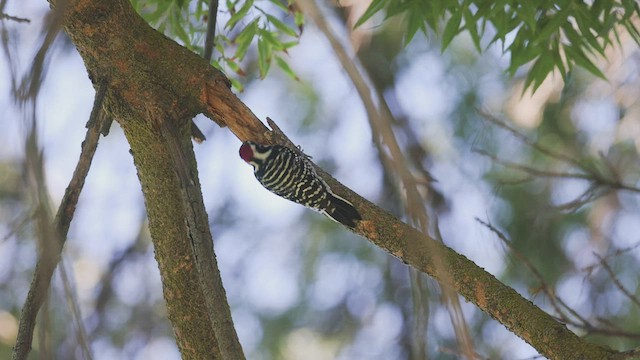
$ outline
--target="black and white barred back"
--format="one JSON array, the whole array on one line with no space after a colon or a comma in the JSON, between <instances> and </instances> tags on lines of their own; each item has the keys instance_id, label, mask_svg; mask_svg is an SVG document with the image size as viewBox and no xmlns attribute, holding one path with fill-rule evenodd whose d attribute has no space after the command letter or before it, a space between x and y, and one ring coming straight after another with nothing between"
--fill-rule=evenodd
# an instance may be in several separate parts
<instances>
[{"instance_id":1,"label":"black and white barred back","mask_svg":"<svg viewBox=\"0 0 640 360\"><path fill-rule=\"evenodd\" d=\"M334 194L324 180L318 176L312 165L307 158L284 146L278 145L261 145L247 140L240 148L240 157L254 168L255 177L268 190L284 198L321 212L333 220L349 227L355 227L355 222L362 219L360 215L350 202Z\"/></svg>"}]
</instances>

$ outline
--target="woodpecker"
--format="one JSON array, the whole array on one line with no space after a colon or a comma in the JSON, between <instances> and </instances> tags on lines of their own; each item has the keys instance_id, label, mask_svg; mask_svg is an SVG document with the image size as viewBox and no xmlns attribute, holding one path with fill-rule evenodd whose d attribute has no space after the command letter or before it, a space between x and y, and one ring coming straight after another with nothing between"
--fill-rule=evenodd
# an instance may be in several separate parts
<instances>
[{"instance_id":1,"label":"woodpecker","mask_svg":"<svg viewBox=\"0 0 640 360\"><path fill-rule=\"evenodd\" d=\"M334 194L324 180L318 176L311 162L303 155L299 154L287 147L279 145L263 145L250 141L243 143L239 150L240 157L253 167L255 177L266 189L284 198L320 212L337 222L354 229L357 221L362 219L360 215L350 202Z\"/></svg>"}]
</instances>

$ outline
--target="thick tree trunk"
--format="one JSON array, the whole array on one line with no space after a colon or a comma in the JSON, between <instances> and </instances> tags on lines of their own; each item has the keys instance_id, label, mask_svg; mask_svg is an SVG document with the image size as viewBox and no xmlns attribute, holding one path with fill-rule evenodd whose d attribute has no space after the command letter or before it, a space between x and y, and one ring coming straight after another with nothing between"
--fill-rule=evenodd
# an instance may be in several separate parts
<instances>
[{"instance_id":1,"label":"thick tree trunk","mask_svg":"<svg viewBox=\"0 0 640 360\"><path fill-rule=\"evenodd\" d=\"M202 110L198 105L205 79L215 84L218 77L224 85L225 78L201 59L149 27L135 12L128 1L84 1L67 2L65 10L65 29L82 56L92 81L105 81L107 88L105 109L121 126L129 143L144 195L156 259L159 265L168 312L182 356L188 359L241 359L243 355L230 316L230 312L215 260L206 212L202 201L190 136L190 119ZM204 262L209 262L206 275L195 260L194 253ZM212 291L203 290L206 283L213 284ZM198 68L207 69L201 73L192 71Z\"/></svg>"},{"instance_id":2,"label":"thick tree trunk","mask_svg":"<svg viewBox=\"0 0 640 360\"><path fill-rule=\"evenodd\" d=\"M197 269L194 265L193 253L185 220L186 215L181 197L179 181L172 166L172 158L162 136L148 126L142 121L135 120L122 122L122 126L129 142L144 195L151 236L154 244L155 254L161 273L164 295L167 305L170 320L174 329L180 350L184 358L194 359L199 358L221 358L216 353L218 347L198 279Z\"/></svg>"}]
</instances>

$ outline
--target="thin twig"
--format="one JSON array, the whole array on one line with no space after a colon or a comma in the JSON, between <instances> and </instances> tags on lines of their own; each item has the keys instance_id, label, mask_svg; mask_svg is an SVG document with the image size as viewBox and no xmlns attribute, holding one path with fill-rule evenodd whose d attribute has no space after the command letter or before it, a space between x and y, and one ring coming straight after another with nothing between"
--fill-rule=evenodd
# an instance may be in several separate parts
<instances>
[{"instance_id":1,"label":"thin twig","mask_svg":"<svg viewBox=\"0 0 640 360\"><path fill-rule=\"evenodd\" d=\"M511 133L515 137L519 139L524 143L543 154L553 158L557 158L574 166L582 169L582 166L578 160L543 146L532 140L514 128L510 126L505 122L499 119L494 115L482 109L477 109L478 113L482 115L487 120L499 127Z\"/></svg>"},{"instance_id":2,"label":"thin twig","mask_svg":"<svg viewBox=\"0 0 640 360\"><path fill-rule=\"evenodd\" d=\"M608 274L617 288L627 297L635 304L640 307L640 300L635 296L628 290L623 286L618 278L605 259L595 252L594 254L600 261L602 266Z\"/></svg>"},{"instance_id":3,"label":"thin twig","mask_svg":"<svg viewBox=\"0 0 640 360\"><path fill-rule=\"evenodd\" d=\"M559 297L555 297L555 299L564 309L568 311L570 315L577 319L584 325L581 326L585 327L583 326L593 327L587 319L586 319L575 310L567 304L565 303L563 299ZM577 324L575 322L571 322L570 318L567 323ZM555 292L552 293L555 295Z\"/></svg>"},{"instance_id":4,"label":"thin twig","mask_svg":"<svg viewBox=\"0 0 640 360\"><path fill-rule=\"evenodd\" d=\"M5 13L0 13L0 20L9 20L14 21L20 23L29 23L32 21L31 20L27 18L23 18L9 15Z\"/></svg>"},{"instance_id":5,"label":"thin twig","mask_svg":"<svg viewBox=\"0 0 640 360\"><path fill-rule=\"evenodd\" d=\"M215 48L215 36L217 17L218 4L218 0L209 0L209 6L207 30L206 33L204 51L202 57L209 62L211 62L214 46ZM191 136L196 143L201 143L205 141L206 137L192 119L191 124Z\"/></svg>"},{"instance_id":6,"label":"thin twig","mask_svg":"<svg viewBox=\"0 0 640 360\"><path fill-rule=\"evenodd\" d=\"M534 168L524 165L504 160L484 150L480 149L473 149L474 152L487 157L493 161L506 167L510 168L514 168L530 174L543 177L556 178L569 178L585 180L593 180L592 176L588 174L565 172L557 172L542 170Z\"/></svg>"},{"instance_id":7,"label":"thin twig","mask_svg":"<svg viewBox=\"0 0 640 360\"><path fill-rule=\"evenodd\" d=\"M586 173L564 172L558 172L542 170L534 168L524 165L504 160L482 149L475 149L472 151L489 158L493 161L506 167L516 169L522 171L531 175L550 178L569 178L589 181L596 185L606 187L611 189L624 190L634 192L640 192L640 188L622 183L615 179L606 178L594 171ZM589 170L583 167L584 172L585 171Z\"/></svg>"},{"instance_id":8,"label":"thin twig","mask_svg":"<svg viewBox=\"0 0 640 360\"><path fill-rule=\"evenodd\" d=\"M218 4L218 0L209 0L209 6L208 19L207 30L205 40L205 44L203 58L210 62L212 57L213 51L215 44L215 36L217 17Z\"/></svg>"},{"instance_id":9,"label":"thin twig","mask_svg":"<svg viewBox=\"0 0 640 360\"><path fill-rule=\"evenodd\" d=\"M542 290L550 300L552 306L558 314L562 321L566 321L567 317L557 304L557 298L552 290L547 285L541 273L529 262L527 258L513 247L510 240L499 230L491 224L484 221L476 217L475 220L493 232L502 242L516 257L534 276L540 284Z\"/></svg>"},{"instance_id":10,"label":"thin twig","mask_svg":"<svg viewBox=\"0 0 640 360\"><path fill-rule=\"evenodd\" d=\"M635 333L618 329L605 329L594 326L589 323L581 324L570 320L565 323L580 329L584 331L588 334L596 334L606 336L621 338L621 337L636 340L640 340L640 333Z\"/></svg>"},{"instance_id":11,"label":"thin twig","mask_svg":"<svg viewBox=\"0 0 640 360\"><path fill-rule=\"evenodd\" d=\"M533 168L524 165L503 160L483 150L476 149L475 152L486 156L506 167L515 168L533 175L546 177L567 178L572 178L588 180L598 185L608 187L614 189L636 192L640 192L640 188L622 183L616 170L606 159L604 155L600 154L603 163L610 172L609 176L604 175L594 167L587 165L589 163L582 163L578 160L543 146L529 138L488 112L478 109L478 112L487 120L499 127L508 131L515 137L534 149L545 155L562 161L584 172L585 173L567 173L546 171Z\"/></svg>"},{"instance_id":12,"label":"thin twig","mask_svg":"<svg viewBox=\"0 0 640 360\"><path fill-rule=\"evenodd\" d=\"M554 206L558 209L563 210L575 210L599 197L605 195L596 193L599 189L597 185L593 184L587 188L584 192L579 195L573 200Z\"/></svg>"},{"instance_id":13,"label":"thin twig","mask_svg":"<svg viewBox=\"0 0 640 360\"><path fill-rule=\"evenodd\" d=\"M621 329L617 323L617 320L612 320L600 317L596 317L596 320L601 324L605 325L608 328L603 329L603 333L608 332L612 334L612 336L621 336L631 338L640 339L640 332L634 332L628 331Z\"/></svg>"},{"instance_id":14,"label":"thin twig","mask_svg":"<svg viewBox=\"0 0 640 360\"><path fill-rule=\"evenodd\" d=\"M626 331L616 328L610 325L609 329L600 328L595 326L578 314L575 310L570 307L547 286L539 271L521 254L511 246L510 242L503 233L490 224L476 218L476 221L483 225L496 234L498 237L529 270L538 280L544 293L548 296L553 307L559 315L559 320L567 324L581 329L589 333L611 336L622 337L634 339L640 339L640 334ZM560 306L567 310L577 321L567 317L560 308ZM618 286L624 293L625 291L620 283ZM610 273L615 282L616 280L612 273Z\"/></svg>"},{"instance_id":15,"label":"thin twig","mask_svg":"<svg viewBox=\"0 0 640 360\"><path fill-rule=\"evenodd\" d=\"M71 284L69 277L67 273L64 259L62 259L59 264L59 271L66 296L68 305L75 323L77 340L82 350L85 360L92 360L93 358L90 349L88 336L83 322L77 297L77 294Z\"/></svg>"},{"instance_id":16,"label":"thin twig","mask_svg":"<svg viewBox=\"0 0 640 360\"><path fill-rule=\"evenodd\" d=\"M41 84L47 70L46 61L47 56L51 47L57 38L59 33L63 26L64 16L67 11L67 0L57 1L55 10L47 14L47 31L41 45L33 59L30 70L28 74L15 91L15 96L21 101L31 98L35 98L39 92Z\"/></svg>"},{"instance_id":17,"label":"thin twig","mask_svg":"<svg viewBox=\"0 0 640 360\"><path fill-rule=\"evenodd\" d=\"M633 245L626 247L618 249L612 253L604 256L603 259L607 259L619 256L623 254L634 250L639 248L640 246L640 241L639 241ZM591 265L587 266L580 270L589 273L593 271L597 268L601 266L603 264L600 262L598 262Z\"/></svg>"}]
</instances>

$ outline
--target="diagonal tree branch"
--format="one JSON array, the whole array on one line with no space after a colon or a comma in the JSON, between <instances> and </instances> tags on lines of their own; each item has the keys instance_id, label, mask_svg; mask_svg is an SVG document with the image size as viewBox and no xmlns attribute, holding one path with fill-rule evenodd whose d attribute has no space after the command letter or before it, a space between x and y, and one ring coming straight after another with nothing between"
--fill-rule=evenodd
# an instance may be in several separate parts
<instances>
[{"instance_id":1,"label":"diagonal tree branch","mask_svg":"<svg viewBox=\"0 0 640 360\"><path fill-rule=\"evenodd\" d=\"M468 301L473 303L492 317L531 345L542 354L551 359L623 359L622 354L589 342L579 337L528 300L465 257L419 231L409 226L342 185L321 169L316 168L334 191L354 204L364 219L353 231L407 264L450 286ZM254 140L263 139L268 130L264 127L265 131L256 133ZM439 254L440 258L436 260L434 254ZM235 128L229 123L229 129Z\"/></svg>"},{"instance_id":2,"label":"diagonal tree branch","mask_svg":"<svg viewBox=\"0 0 640 360\"><path fill-rule=\"evenodd\" d=\"M473 303L534 347L542 354L552 359L611 359L622 358L620 354L580 338L548 314L466 258L440 243L409 226L342 185L325 172L319 169L321 174L338 195L343 196L354 204L364 219L354 231L411 266L450 286L467 300ZM252 140L261 143L269 143L269 131L251 112L248 108L237 99L221 81L206 83L205 99L207 106L204 113L225 123L234 134L242 141ZM440 254L437 258L432 254ZM436 265L443 262L443 266Z\"/></svg>"},{"instance_id":3,"label":"diagonal tree branch","mask_svg":"<svg viewBox=\"0 0 640 360\"><path fill-rule=\"evenodd\" d=\"M82 147L81 155L71 180L65 192L54 221L53 236L47 250L40 253L30 288L22 310L16 343L13 351L12 360L18 360L26 359L31 349L36 318L48 291L53 273L60 259L61 254L75 210L80 193L82 189L94 155L96 151L102 125L101 120L105 117L99 116L106 91L106 83L100 83L90 118L87 124L88 129Z\"/></svg>"}]
</instances>

